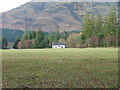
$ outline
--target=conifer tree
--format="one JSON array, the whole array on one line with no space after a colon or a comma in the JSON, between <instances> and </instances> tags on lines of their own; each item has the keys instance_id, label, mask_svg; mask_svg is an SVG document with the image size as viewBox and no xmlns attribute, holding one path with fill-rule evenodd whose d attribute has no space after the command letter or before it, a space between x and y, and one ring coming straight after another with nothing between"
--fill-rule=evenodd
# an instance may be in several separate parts
<instances>
[{"instance_id":1,"label":"conifer tree","mask_svg":"<svg viewBox=\"0 0 120 90\"><path fill-rule=\"evenodd\" d=\"M43 33L44 32L40 30L36 33L35 44L35 48L44 48L45 46L45 37Z\"/></svg>"},{"instance_id":2,"label":"conifer tree","mask_svg":"<svg viewBox=\"0 0 120 90\"><path fill-rule=\"evenodd\" d=\"M28 32L27 37L28 40L31 40L32 38L31 34L32 33Z\"/></svg>"},{"instance_id":3,"label":"conifer tree","mask_svg":"<svg viewBox=\"0 0 120 90\"><path fill-rule=\"evenodd\" d=\"M19 49L17 48L18 42L20 42L21 41L19 37L17 37L15 42L13 46L14 49Z\"/></svg>"},{"instance_id":4,"label":"conifer tree","mask_svg":"<svg viewBox=\"0 0 120 90\"><path fill-rule=\"evenodd\" d=\"M62 33L61 38L66 40L69 35L69 33L65 31L63 32Z\"/></svg>"},{"instance_id":5,"label":"conifer tree","mask_svg":"<svg viewBox=\"0 0 120 90\"><path fill-rule=\"evenodd\" d=\"M113 7L110 12L105 18L104 27L104 32L106 33L104 33L106 36L111 35L116 35L118 31L118 28L117 23L118 23L117 19L117 15L114 7Z\"/></svg>"},{"instance_id":6,"label":"conifer tree","mask_svg":"<svg viewBox=\"0 0 120 90\"><path fill-rule=\"evenodd\" d=\"M36 32L34 31L31 32L31 37L32 39L36 38Z\"/></svg>"},{"instance_id":7,"label":"conifer tree","mask_svg":"<svg viewBox=\"0 0 120 90\"><path fill-rule=\"evenodd\" d=\"M50 32L49 37L48 36L50 43L55 42L54 37L55 39L54 34L53 32Z\"/></svg>"},{"instance_id":8,"label":"conifer tree","mask_svg":"<svg viewBox=\"0 0 120 90\"><path fill-rule=\"evenodd\" d=\"M55 38L54 36L55 42L59 42L58 41L60 38L60 33L58 29L57 29L55 33Z\"/></svg>"},{"instance_id":9,"label":"conifer tree","mask_svg":"<svg viewBox=\"0 0 120 90\"><path fill-rule=\"evenodd\" d=\"M93 36L98 36L98 34L102 33L102 20L100 16L96 16L95 21L94 29L94 33Z\"/></svg>"},{"instance_id":10,"label":"conifer tree","mask_svg":"<svg viewBox=\"0 0 120 90\"><path fill-rule=\"evenodd\" d=\"M85 16L84 20L83 25L82 37L87 38L91 36L91 29L90 31L91 27L91 24L90 19L88 13L86 13Z\"/></svg>"},{"instance_id":11,"label":"conifer tree","mask_svg":"<svg viewBox=\"0 0 120 90\"><path fill-rule=\"evenodd\" d=\"M22 42L28 39L27 32L25 31L23 35Z\"/></svg>"},{"instance_id":12,"label":"conifer tree","mask_svg":"<svg viewBox=\"0 0 120 90\"><path fill-rule=\"evenodd\" d=\"M90 29L91 31L91 35L89 36L94 36L95 28L95 18L93 14L91 20L91 25Z\"/></svg>"},{"instance_id":13,"label":"conifer tree","mask_svg":"<svg viewBox=\"0 0 120 90\"><path fill-rule=\"evenodd\" d=\"M2 37L2 49L6 49L7 47L7 39L4 37Z\"/></svg>"}]
</instances>

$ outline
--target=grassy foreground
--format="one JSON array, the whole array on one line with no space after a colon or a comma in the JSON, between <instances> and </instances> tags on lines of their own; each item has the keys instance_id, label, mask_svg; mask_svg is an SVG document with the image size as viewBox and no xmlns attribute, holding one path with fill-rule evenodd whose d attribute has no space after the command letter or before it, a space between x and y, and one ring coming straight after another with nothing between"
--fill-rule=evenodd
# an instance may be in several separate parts
<instances>
[{"instance_id":1,"label":"grassy foreground","mask_svg":"<svg viewBox=\"0 0 120 90\"><path fill-rule=\"evenodd\" d=\"M116 48L88 48L84 49L48 49L24 50L2 50L3 61L3 65L2 70L3 70L2 74L3 84L3 88L25 88L27 87L32 88L30 87L37 88L113 88L118 87L118 49Z\"/></svg>"}]
</instances>

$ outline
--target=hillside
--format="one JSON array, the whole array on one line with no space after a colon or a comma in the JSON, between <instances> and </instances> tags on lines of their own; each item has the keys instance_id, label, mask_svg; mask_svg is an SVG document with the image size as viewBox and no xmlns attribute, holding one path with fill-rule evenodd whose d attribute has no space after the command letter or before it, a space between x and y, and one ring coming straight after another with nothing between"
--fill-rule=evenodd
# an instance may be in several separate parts
<instances>
[{"instance_id":1,"label":"hillside","mask_svg":"<svg viewBox=\"0 0 120 90\"><path fill-rule=\"evenodd\" d=\"M45 31L48 32L54 31L57 29L61 30L59 31L65 31L63 30L70 31L76 31L81 30L82 26L82 22L84 17L84 15L87 11L90 15L95 14L93 15L98 15L105 16L109 11L111 6L117 6L117 4L115 3L106 2L102 3L103 2L95 3L91 2L91 3L82 2L76 3L75 2L67 3L49 2L43 3L39 2L29 2L19 7L14 9L7 12L2 13L0 17L2 18L2 27L0 27L1 28L17 29L25 31L26 30L37 30L40 28Z\"/></svg>"},{"instance_id":2,"label":"hillside","mask_svg":"<svg viewBox=\"0 0 120 90\"><path fill-rule=\"evenodd\" d=\"M10 29L9 29L3 28L5 29L0 29L0 32L2 32L2 37L5 37L6 38L8 42L14 42L16 39L16 37L22 38L24 32L20 30ZM1 35L1 34L0 33L0 35Z\"/></svg>"}]
</instances>

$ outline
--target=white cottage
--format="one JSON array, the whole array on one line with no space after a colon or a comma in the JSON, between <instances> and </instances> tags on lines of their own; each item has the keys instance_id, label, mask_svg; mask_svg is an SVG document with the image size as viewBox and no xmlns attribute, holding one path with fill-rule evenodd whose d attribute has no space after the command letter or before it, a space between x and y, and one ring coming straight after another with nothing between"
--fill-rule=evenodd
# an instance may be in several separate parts
<instances>
[{"instance_id":1,"label":"white cottage","mask_svg":"<svg viewBox=\"0 0 120 90\"><path fill-rule=\"evenodd\" d=\"M65 44L63 43L52 43L52 48L65 48Z\"/></svg>"}]
</instances>

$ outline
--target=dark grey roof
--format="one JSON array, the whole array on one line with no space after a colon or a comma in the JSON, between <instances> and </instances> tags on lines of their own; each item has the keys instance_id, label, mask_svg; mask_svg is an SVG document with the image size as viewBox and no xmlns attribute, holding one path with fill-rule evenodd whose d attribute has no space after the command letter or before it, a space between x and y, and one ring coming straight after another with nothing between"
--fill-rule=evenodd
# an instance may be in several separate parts
<instances>
[{"instance_id":1,"label":"dark grey roof","mask_svg":"<svg viewBox=\"0 0 120 90\"><path fill-rule=\"evenodd\" d=\"M52 43L52 45L66 45L63 43Z\"/></svg>"}]
</instances>

